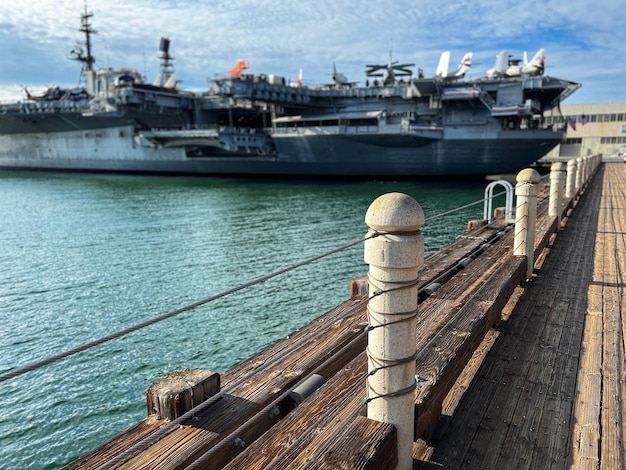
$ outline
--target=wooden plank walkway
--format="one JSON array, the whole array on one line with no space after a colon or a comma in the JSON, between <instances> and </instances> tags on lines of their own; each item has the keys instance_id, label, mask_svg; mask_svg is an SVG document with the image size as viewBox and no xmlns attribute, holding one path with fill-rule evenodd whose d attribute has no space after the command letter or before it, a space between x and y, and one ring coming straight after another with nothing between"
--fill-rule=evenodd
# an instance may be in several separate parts
<instances>
[{"instance_id":1,"label":"wooden plank walkway","mask_svg":"<svg viewBox=\"0 0 626 470\"><path fill-rule=\"evenodd\" d=\"M514 307L487 337L481 350L490 349L475 373L447 397L439 424L427 446L416 445L414 468L523 469L626 469L625 426L623 418L626 411L625 363L626 263L626 173L622 164L606 163L598 172L543 258L536 263L533 279L525 287ZM459 400L458 388L467 390Z\"/></svg>"}]
</instances>

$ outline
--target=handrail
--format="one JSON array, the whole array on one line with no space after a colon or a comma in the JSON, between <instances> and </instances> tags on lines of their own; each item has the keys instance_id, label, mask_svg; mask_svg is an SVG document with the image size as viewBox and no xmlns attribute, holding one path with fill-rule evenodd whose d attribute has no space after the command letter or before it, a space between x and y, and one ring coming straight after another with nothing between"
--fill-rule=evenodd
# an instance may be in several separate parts
<instances>
[{"instance_id":1,"label":"handrail","mask_svg":"<svg viewBox=\"0 0 626 470\"><path fill-rule=\"evenodd\" d=\"M493 207L492 209L494 194L493 196L493 191L496 186L500 185L505 188L506 196L505 220L509 221L512 214L513 203L514 187L509 181L503 180L497 180L488 184L485 190L483 219L490 223L493 221Z\"/></svg>"}]
</instances>

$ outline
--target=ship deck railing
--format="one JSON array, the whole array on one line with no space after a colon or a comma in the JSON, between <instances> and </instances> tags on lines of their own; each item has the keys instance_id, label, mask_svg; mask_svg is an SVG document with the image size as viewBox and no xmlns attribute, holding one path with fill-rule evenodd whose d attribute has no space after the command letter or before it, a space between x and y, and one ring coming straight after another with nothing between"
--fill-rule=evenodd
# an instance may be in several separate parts
<instances>
[{"instance_id":1,"label":"ship deck railing","mask_svg":"<svg viewBox=\"0 0 626 470\"><path fill-rule=\"evenodd\" d=\"M16 102L5 104L0 104L0 114L50 114L57 113L61 111L66 112L82 112L89 108L88 102L84 101L72 101L68 100L56 101L27 101Z\"/></svg>"},{"instance_id":2,"label":"ship deck railing","mask_svg":"<svg viewBox=\"0 0 626 470\"><path fill-rule=\"evenodd\" d=\"M305 127L297 126L291 127L277 127L272 131L273 135L344 135L375 134L381 133L378 126L307 126Z\"/></svg>"}]
</instances>

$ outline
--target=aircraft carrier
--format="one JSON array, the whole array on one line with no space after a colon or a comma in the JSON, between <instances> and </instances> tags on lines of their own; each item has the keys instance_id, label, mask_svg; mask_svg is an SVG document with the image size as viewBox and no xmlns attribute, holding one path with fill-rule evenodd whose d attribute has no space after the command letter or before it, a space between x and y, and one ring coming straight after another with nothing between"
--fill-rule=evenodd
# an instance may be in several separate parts
<instances>
[{"instance_id":1,"label":"aircraft carrier","mask_svg":"<svg viewBox=\"0 0 626 470\"><path fill-rule=\"evenodd\" d=\"M161 76L152 84L147 84L136 70L124 68L95 69L91 48L91 14L86 12L81 17L82 47L74 51L74 58L82 64L85 87L76 89L51 88L43 95L0 105L0 169L126 172L211 175L398 178L467 176L516 172L542 157L564 139L566 127L547 124L545 117L558 112L559 103L579 88L581 84L544 75L543 58L519 65L510 61L506 50L485 78L466 81L464 74L471 65L471 53L465 56L456 72L448 73L449 53L444 53L434 77L414 76L409 64L399 64L390 59L387 64L367 66L364 84L351 83L335 71L333 83L313 88L273 75L247 73L248 63L240 62L226 78L210 80L202 93L178 89L167 38L161 40Z\"/></svg>"}]
</instances>

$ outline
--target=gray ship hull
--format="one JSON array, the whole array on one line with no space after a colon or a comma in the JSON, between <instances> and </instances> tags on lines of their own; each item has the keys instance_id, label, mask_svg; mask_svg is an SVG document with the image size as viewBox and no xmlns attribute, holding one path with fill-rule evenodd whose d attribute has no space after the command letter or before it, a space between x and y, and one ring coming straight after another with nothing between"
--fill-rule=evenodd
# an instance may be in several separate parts
<instances>
[{"instance_id":1,"label":"gray ship hull","mask_svg":"<svg viewBox=\"0 0 626 470\"><path fill-rule=\"evenodd\" d=\"M272 137L277 153L263 156L253 152L232 153L218 149L211 155L189 156L183 147L151 147L139 142L131 126L95 130L31 134L0 135L0 169L7 169L157 173L176 174L291 176L314 177L357 177L380 178L433 177L494 174L516 172L537 160L560 142L563 134L548 130L526 131L503 131L490 137L468 138L467 132L463 138L431 139L405 135L307 135L292 136L278 134Z\"/></svg>"},{"instance_id":2,"label":"gray ship hull","mask_svg":"<svg viewBox=\"0 0 626 470\"><path fill-rule=\"evenodd\" d=\"M306 167L309 174L358 175L370 177L410 177L484 175L516 172L535 162L560 143L563 134L545 130L538 130L531 136L528 131L507 131L493 137L432 140L406 136L324 136L274 137L274 142L282 161L293 162Z\"/></svg>"}]
</instances>

